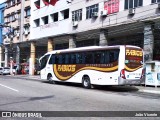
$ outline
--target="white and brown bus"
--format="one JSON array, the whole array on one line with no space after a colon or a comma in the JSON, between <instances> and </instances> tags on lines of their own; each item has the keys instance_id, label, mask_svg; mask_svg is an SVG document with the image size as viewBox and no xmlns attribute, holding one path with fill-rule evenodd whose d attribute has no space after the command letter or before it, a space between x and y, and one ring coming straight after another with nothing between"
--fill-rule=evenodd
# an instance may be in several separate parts
<instances>
[{"instance_id":1,"label":"white and brown bus","mask_svg":"<svg viewBox=\"0 0 160 120\"><path fill-rule=\"evenodd\" d=\"M143 51L140 47L125 45L120 45L118 46L99 46L85 47L69 49L61 50L55 50L47 53L43 56L40 59L40 66L41 70L40 73L41 79L46 79L50 81L60 81L67 82L82 83L83 87L88 88L90 88L92 84L95 85L129 85L140 84L142 83L144 79L143 58Z\"/></svg>"}]
</instances>

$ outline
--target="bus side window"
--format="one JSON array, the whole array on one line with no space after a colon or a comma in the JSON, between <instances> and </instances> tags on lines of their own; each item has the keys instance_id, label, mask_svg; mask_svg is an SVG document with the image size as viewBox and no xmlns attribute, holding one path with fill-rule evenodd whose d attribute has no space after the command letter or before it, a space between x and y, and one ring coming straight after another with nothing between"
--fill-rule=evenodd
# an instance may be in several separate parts
<instances>
[{"instance_id":1,"label":"bus side window","mask_svg":"<svg viewBox=\"0 0 160 120\"><path fill-rule=\"evenodd\" d=\"M65 64L65 56L66 58L65 54L62 54L62 64Z\"/></svg>"},{"instance_id":2,"label":"bus side window","mask_svg":"<svg viewBox=\"0 0 160 120\"><path fill-rule=\"evenodd\" d=\"M108 61L110 61L109 52L110 51L105 51L105 64L111 63Z\"/></svg>"},{"instance_id":3,"label":"bus side window","mask_svg":"<svg viewBox=\"0 0 160 120\"><path fill-rule=\"evenodd\" d=\"M59 64L58 54L57 56L56 54L55 59L55 64Z\"/></svg>"},{"instance_id":4,"label":"bus side window","mask_svg":"<svg viewBox=\"0 0 160 120\"><path fill-rule=\"evenodd\" d=\"M77 53L76 56L76 63L79 64L83 64L84 63L83 60L84 60L83 57L83 53Z\"/></svg>"},{"instance_id":5,"label":"bus side window","mask_svg":"<svg viewBox=\"0 0 160 120\"><path fill-rule=\"evenodd\" d=\"M41 60L41 65L40 69L42 69L46 67L47 62L50 55L48 55L44 56Z\"/></svg>"},{"instance_id":6,"label":"bus side window","mask_svg":"<svg viewBox=\"0 0 160 120\"><path fill-rule=\"evenodd\" d=\"M110 52L109 50L109 55L110 63L113 62L114 62L118 61L119 55L119 50L111 50Z\"/></svg>"},{"instance_id":7,"label":"bus side window","mask_svg":"<svg viewBox=\"0 0 160 120\"><path fill-rule=\"evenodd\" d=\"M100 64L101 62L101 52L96 51L94 54L94 63L96 64Z\"/></svg>"},{"instance_id":8,"label":"bus side window","mask_svg":"<svg viewBox=\"0 0 160 120\"><path fill-rule=\"evenodd\" d=\"M69 64L70 62L70 54L65 54L65 64Z\"/></svg>"},{"instance_id":9,"label":"bus side window","mask_svg":"<svg viewBox=\"0 0 160 120\"><path fill-rule=\"evenodd\" d=\"M65 55L61 54L63 55L58 55L58 63L60 64L64 64L65 62Z\"/></svg>"},{"instance_id":10,"label":"bus side window","mask_svg":"<svg viewBox=\"0 0 160 120\"><path fill-rule=\"evenodd\" d=\"M49 61L49 64L54 64L55 62L55 55L52 54L52 55Z\"/></svg>"},{"instance_id":11,"label":"bus side window","mask_svg":"<svg viewBox=\"0 0 160 120\"><path fill-rule=\"evenodd\" d=\"M71 64L75 64L76 62L76 54L74 53L72 53L70 58L70 62Z\"/></svg>"},{"instance_id":12,"label":"bus side window","mask_svg":"<svg viewBox=\"0 0 160 120\"><path fill-rule=\"evenodd\" d=\"M114 62L114 54L111 50L109 53L109 55L110 63Z\"/></svg>"},{"instance_id":13,"label":"bus side window","mask_svg":"<svg viewBox=\"0 0 160 120\"><path fill-rule=\"evenodd\" d=\"M94 61L93 56L92 52L86 52L84 56L85 56L85 64L93 64L93 59Z\"/></svg>"}]
</instances>

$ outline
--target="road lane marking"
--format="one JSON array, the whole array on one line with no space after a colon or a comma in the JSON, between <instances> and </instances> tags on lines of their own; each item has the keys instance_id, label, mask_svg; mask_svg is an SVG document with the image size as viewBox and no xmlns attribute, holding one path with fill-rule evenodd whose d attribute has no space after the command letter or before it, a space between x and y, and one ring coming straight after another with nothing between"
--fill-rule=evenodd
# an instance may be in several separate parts
<instances>
[{"instance_id":1,"label":"road lane marking","mask_svg":"<svg viewBox=\"0 0 160 120\"><path fill-rule=\"evenodd\" d=\"M13 88L6 86L2 84L0 84L0 86L7 88L14 91L19 92L19 91Z\"/></svg>"}]
</instances>

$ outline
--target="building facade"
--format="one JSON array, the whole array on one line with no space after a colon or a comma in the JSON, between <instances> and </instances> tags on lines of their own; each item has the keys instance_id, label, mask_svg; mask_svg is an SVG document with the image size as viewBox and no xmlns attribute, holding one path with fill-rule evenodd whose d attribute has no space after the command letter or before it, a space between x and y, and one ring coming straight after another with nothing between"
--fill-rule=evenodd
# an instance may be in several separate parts
<instances>
[{"instance_id":1,"label":"building facade","mask_svg":"<svg viewBox=\"0 0 160 120\"><path fill-rule=\"evenodd\" d=\"M143 48L145 53L145 61L160 60L160 52L159 48L160 38L159 31L160 33L160 7L159 0L93 0L35 0L29 1L21 0L20 4L13 5L4 11L5 17L11 16L14 12L17 14L19 9L18 6L21 8L21 13L23 13L20 18L19 27L21 32L15 32L20 33L19 37L15 36L11 39L8 38L4 39L4 43L5 47L11 46L12 50L9 53L5 48L7 54L10 53L15 59L17 63L29 62L29 73L33 75L34 71L37 66L37 61L42 55L48 51L60 49L73 48L78 47L100 45L134 45L139 46ZM18 20L7 23L12 29L8 31L13 31L13 28L17 28ZM31 6L31 17L25 17L25 10L27 15L28 6ZM16 1L14 0L7 0L7 4L10 1ZM17 26L13 25L17 21ZM14 55L14 50L17 51ZM8 56L5 54L5 59ZM6 40L10 41L5 43ZM10 8L14 7L14 10ZM25 28L26 25L29 28ZM24 22L28 20L28 22Z\"/></svg>"},{"instance_id":2,"label":"building facade","mask_svg":"<svg viewBox=\"0 0 160 120\"><path fill-rule=\"evenodd\" d=\"M9 66L11 61L18 66L20 66L20 63L23 63L28 56L26 55L30 53L31 52L24 52L29 45L28 45L25 43L29 41L30 33L30 0L6 0L5 4L4 17L4 27L3 25L4 37L3 44L5 47L5 65L3 66Z\"/></svg>"}]
</instances>

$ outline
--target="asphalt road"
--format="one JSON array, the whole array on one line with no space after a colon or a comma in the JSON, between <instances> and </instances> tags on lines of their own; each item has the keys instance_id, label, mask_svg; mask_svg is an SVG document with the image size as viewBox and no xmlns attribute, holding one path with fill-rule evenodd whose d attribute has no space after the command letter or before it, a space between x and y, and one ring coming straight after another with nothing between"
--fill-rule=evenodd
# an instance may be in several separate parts
<instances>
[{"instance_id":1,"label":"asphalt road","mask_svg":"<svg viewBox=\"0 0 160 120\"><path fill-rule=\"evenodd\" d=\"M97 114L93 112L90 118L90 111L119 111L120 115L130 114L122 111L136 111L139 113L138 111L160 111L160 94L153 94L138 92L137 88L133 87L109 87L105 86L101 87L97 87L93 89L85 89L80 86L82 85L72 84L50 84L45 81L35 80L30 80L10 78L4 76L0 76L0 111L83 111L81 112L88 111L85 115L85 119L98 120L101 119L116 119L120 120L131 119L135 119L134 117L129 118L125 117L126 118L113 117L115 118L105 117L92 117ZM54 119L76 119L74 118L63 117L64 116L70 113L61 112L62 116L63 118L60 118L61 115ZM136 119L140 119L145 120L143 119L151 120L160 119L157 117L137 117ZM45 118L34 118L35 120L40 119L47 119ZM12 118L16 120L21 118ZM117 113L111 113L112 115ZM5 118L0 118L0 119L7 119ZM110 113L106 113L103 114L110 114ZM73 117L75 114L72 113ZM84 119L84 118L77 118L80 119ZM29 118L24 118L27 119ZM47 118L50 119L52 118Z\"/></svg>"}]
</instances>

